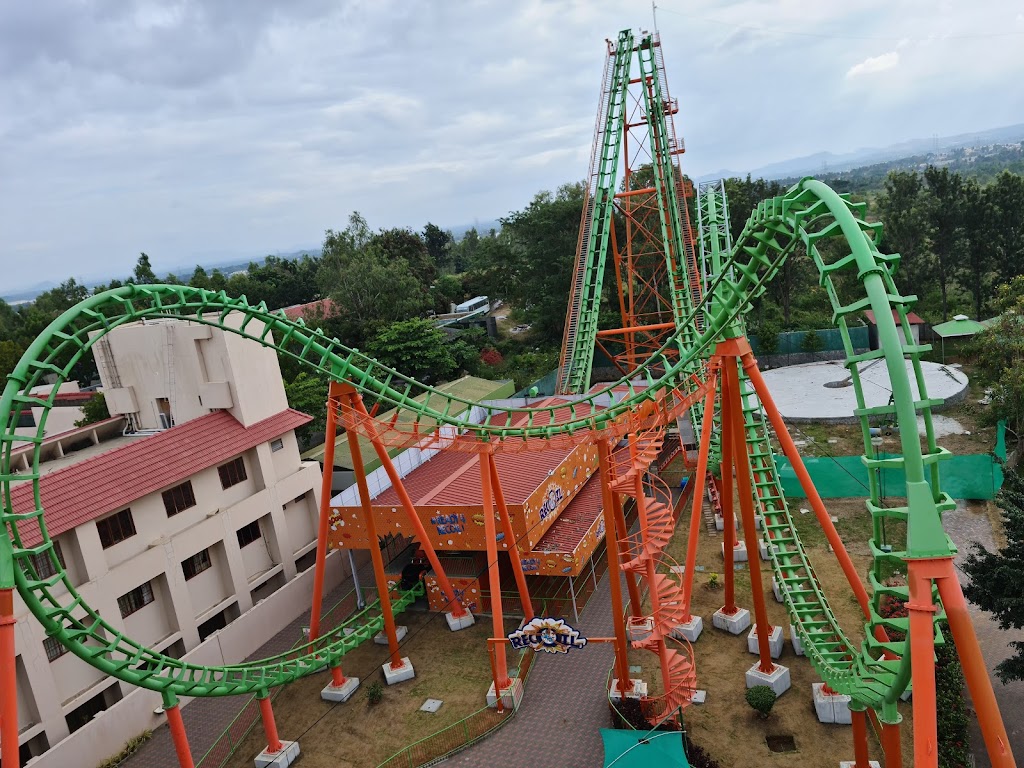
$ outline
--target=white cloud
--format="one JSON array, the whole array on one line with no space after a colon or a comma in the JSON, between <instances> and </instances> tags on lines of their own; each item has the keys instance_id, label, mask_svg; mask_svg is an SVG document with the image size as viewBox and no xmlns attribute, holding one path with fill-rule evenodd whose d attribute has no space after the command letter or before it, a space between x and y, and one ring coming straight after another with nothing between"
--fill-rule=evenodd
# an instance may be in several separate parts
<instances>
[{"instance_id":1,"label":"white cloud","mask_svg":"<svg viewBox=\"0 0 1024 768\"><path fill-rule=\"evenodd\" d=\"M850 68L846 74L846 78L851 79L859 76L866 75L875 74L892 69L898 65L900 58L898 52L893 51L874 57L870 57Z\"/></svg>"}]
</instances>

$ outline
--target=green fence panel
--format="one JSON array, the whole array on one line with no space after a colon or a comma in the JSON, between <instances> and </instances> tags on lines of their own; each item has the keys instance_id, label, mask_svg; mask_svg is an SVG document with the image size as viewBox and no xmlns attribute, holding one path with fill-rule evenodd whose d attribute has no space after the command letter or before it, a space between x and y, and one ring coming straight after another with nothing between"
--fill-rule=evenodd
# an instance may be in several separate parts
<instances>
[{"instance_id":1,"label":"green fence panel","mask_svg":"<svg viewBox=\"0 0 1024 768\"><path fill-rule=\"evenodd\" d=\"M1002 484L1003 476L999 463L989 454L955 455L940 465L942 488L954 499L993 499ZM860 455L834 457L808 457L804 461L813 482L822 498L864 497L868 488L868 470L862 463ZM902 469L883 469L880 477L882 496L903 496L906 481ZM787 497L801 498L805 495L788 460L780 457L777 462L784 491ZM887 458L889 454L882 454L880 458Z\"/></svg>"}]
</instances>

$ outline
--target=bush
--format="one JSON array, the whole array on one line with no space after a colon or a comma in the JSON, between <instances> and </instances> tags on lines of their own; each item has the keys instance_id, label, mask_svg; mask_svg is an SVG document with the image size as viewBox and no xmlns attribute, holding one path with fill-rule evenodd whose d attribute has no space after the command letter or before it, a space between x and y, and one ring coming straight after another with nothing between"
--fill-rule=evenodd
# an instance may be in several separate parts
<instances>
[{"instance_id":1,"label":"bush","mask_svg":"<svg viewBox=\"0 0 1024 768\"><path fill-rule=\"evenodd\" d=\"M775 692L768 686L761 685L750 688L746 691L746 700L749 705L759 713L762 718L767 718L771 711L777 698Z\"/></svg>"},{"instance_id":2,"label":"bush","mask_svg":"<svg viewBox=\"0 0 1024 768\"><path fill-rule=\"evenodd\" d=\"M689 764L693 768L721 768L720 763L709 755L703 748L695 744L687 737L685 741L685 751Z\"/></svg>"},{"instance_id":3,"label":"bush","mask_svg":"<svg viewBox=\"0 0 1024 768\"><path fill-rule=\"evenodd\" d=\"M383 698L384 689L382 685L379 681L375 681L368 686L365 692L365 697L368 703L368 706L374 706L380 703Z\"/></svg>"},{"instance_id":4,"label":"bush","mask_svg":"<svg viewBox=\"0 0 1024 768\"><path fill-rule=\"evenodd\" d=\"M621 729L630 729L646 731L651 728L643 713L641 703L638 699L630 698L624 698L613 704L609 703L612 714L613 727Z\"/></svg>"},{"instance_id":5,"label":"bush","mask_svg":"<svg viewBox=\"0 0 1024 768\"><path fill-rule=\"evenodd\" d=\"M814 355L819 352L824 348L824 342L820 335L815 330L809 330L805 332L801 345L801 351Z\"/></svg>"}]
</instances>

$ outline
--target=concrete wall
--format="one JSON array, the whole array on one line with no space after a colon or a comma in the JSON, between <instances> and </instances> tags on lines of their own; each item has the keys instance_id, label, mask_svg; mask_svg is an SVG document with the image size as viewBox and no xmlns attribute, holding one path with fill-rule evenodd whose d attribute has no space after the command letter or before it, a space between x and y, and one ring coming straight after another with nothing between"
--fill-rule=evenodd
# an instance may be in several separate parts
<instances>
[{"instance_id":1,"label":"concrete wall","mask_svg":"<svg viewBox=\"0 0 1024 768\"><path fill-rule=\"evenodd\" d=\"M121 326L107 335L104 341L93 348L111 414L132 414L139 429L161 429L161 400L166 400L176 425L219 409L226 409L245 427L288 408L276 351L221 329L180 320L158 320ZM226 324L239 328L243 318L238 314L227 317ZM246 331L258 335L264 326L253 320Z\"/></svg>"},{"instance_id":2,"label":"concrete wall","mask_svg":"<svg viewBox=\"0 0 1024 768\"><path fill-rule=\"evenodd\" d=\"M119 752L124 742L146 730L154 730L166 721L165 715L153 713L162 704L160 694L143 689L132 689L117 703L97 716L93 723L75 732L29 763L34 768L61 768L97 765L111 755ZM195 664L216 666L239 663L256 651L282 628L296 619L311 605L313 569L309 569L185 655L184 660ZM328 555L325 588L331 590L349 576L347 554L336 552ZM182 699L181 707L187 707L193 699Z\"/></svg>"},{"instance_id":3,"label":"concrete wall","mask_svg":"<svg viewBox=\"0 0 1024 768\"><path fill-rule=\"evenodd\" d=\"M71 582L89 605L99 612L107 622L130 637L161 652L178 643L188 652L199 645L199 625L232 604L243 613L253 607L253 592L272 577L289 581L296 576L295 560L314 547L321 477L317 462L301 462L293 432L282 437L283 448L274 452L267 442L244 454L248 480L224 490L215 466L190 477L197 505L168 518L160 490L132 502L130 507L137 534L104 550L94 520L58 537ZM24 668L24 712L30 715L21 736L22 744L43 732L51 746L67 738L69 730L65 717L110 686L111 680L69 652L50 662L44 648L45 632L16 597L16 647L20 669ZM148 581L155 601L122 619L118 598ZM180 563L206 548L210 552L212 567L187 581ZM258 519L263 537L244 548L238 547L237 530ZM275 623L255 633L256 647L283 625ZM81 731L105 730L111 721L102 716ZM112 737L102 734L95 742L110 746ZM62 583L52 590L59 597L67 594ZM243 646L230 646L230 655L240 653Z\"/></svg>"}]
</instances>

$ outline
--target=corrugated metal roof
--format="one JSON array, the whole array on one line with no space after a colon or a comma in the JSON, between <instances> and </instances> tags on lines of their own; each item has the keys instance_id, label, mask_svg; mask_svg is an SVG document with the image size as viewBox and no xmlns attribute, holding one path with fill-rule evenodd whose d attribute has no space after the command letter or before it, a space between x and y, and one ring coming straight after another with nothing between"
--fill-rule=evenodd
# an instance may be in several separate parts
<instances>
[{"instance_id":1,"label":"corrugated metal roof","mask_svg":"<svg viewBox=\"0 0 1024 768\"><path fill-rule=\"evenodd\" d=\"M40 492L47 526L51 538L86 522L121 508L150 493L173 486L202 470L216 465L311 421L311 416L289 409L245 428L228 411L218 411L48 474L40 479ZM12 488L11 495L14 512L30 513L33 508L32 483L24 482ZM19 524L22 541L30 547L41 541L36 523L30 520Z\"/></svg>"},{"instance_id":2,"label":"corrugated metal roof","mask_svg":"<svg viewBox=\"0 0 1024 768\"><path fill-rule=\"evenodd\" d=\"M603 512L602 489L599 473L595 473L561 513L551 527L533 548L533 552L548 552L571 553L577 549L596 519Z\"/></svg>"},{"instance_id":3,"label":"corrugated metal roof","mask_svg":"<svg viewBox=\"0 0 1024 768\"><path fill-rule=\"evenodd\" d=\"M925 324L925 321L913 311L907 313L907 318L910 325L918 325ZM869 323L873 325L876 325L875 315L873 310L865 310L863 314ZM894 320L898 325L900 322L899 314L896 309L892 309L892 315Z\"/></svg>"}]
</instances>

